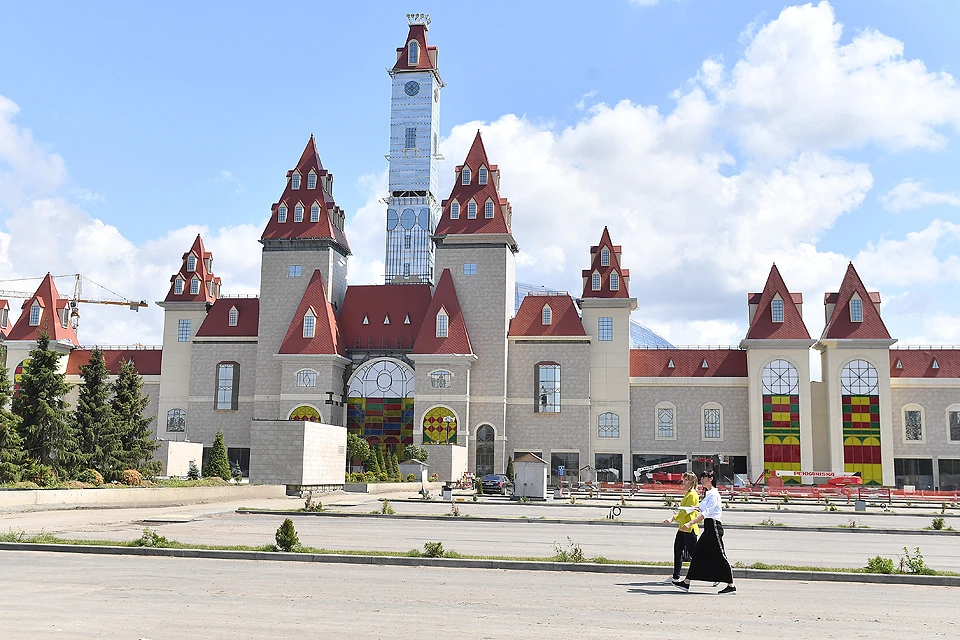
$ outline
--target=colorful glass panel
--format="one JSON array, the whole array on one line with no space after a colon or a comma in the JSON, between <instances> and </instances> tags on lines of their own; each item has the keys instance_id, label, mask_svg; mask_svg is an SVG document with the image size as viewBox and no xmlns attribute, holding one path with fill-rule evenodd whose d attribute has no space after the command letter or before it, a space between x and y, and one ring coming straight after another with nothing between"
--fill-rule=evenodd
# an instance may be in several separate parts
<instances>
[{"instance_id":1,"label":"colorful glass panel","mask_svg":"<svg viewBox=\"0 0 960 640\"><path fill-rule=\"evenodd\" d=\"M414 398L384 398L380 397L362 398L353 397L347 399L347 428L350 433L354 433L367 440L371 444L387 443L397 445L413 444Z\"/></svg>"},{"instance_id":2,"label":"colorful glass panel","mask_svg":"<svg viewBox=\"0 0 960 640\"><path fill-rule=\"evenodd\" d=\"M457 424L456 417L452 411L445 407L435 407L426 412L423 419L423 444L456 444L457 440Z\"/></svg>"},{"instance_id":3,"label":"colorful glass panel","mask_svg":"<svg viewBox=\"0 0 960 640\"><path fill-rule=\"evenodd\" d=\"M302 405L293 410L288 420L301 421L321 422L321 418L319 412L313 407L306 405Z\"/></svg>"},{"instance_id":4,"label":"colorful glass panel","mask_svg":"<svg viewBox=\"0 0 960 640\"><path fill-rule=\"evenodd\" d=\"M14 374L14 380L13 395L14 397L18 396L20 389L20 383L22 375L26 372L31 360L28 358L23 360L15 367Z\"/></svg>"},{"instance_id":5,"label":"colorful glass panel","mask_svg":"<svg viewBox=\"0 0 960 640\"><path fill-rule=\"evenodd\" d=\"M882 471L880 437L879 395L842 395L842 424L844 444L844 473L860 473L864 484L878 485L882 484Z\"/></svg>"}]
</instances>

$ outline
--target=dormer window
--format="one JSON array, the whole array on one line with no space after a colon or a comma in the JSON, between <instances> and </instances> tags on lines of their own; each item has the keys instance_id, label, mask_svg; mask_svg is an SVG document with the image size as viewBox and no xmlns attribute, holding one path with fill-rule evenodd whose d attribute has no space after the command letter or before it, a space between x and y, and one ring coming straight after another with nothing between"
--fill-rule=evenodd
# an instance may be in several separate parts
<instances>
[{"instance_id":1,"label":"dormer window","mask_svg":"<svg viewBox=\"0 0 960 640\"><path fill-rule=\"evenodd\" d=\"M935 358L932 362L931 368L935 370L940 368L940 366L937 360Z\"/></svg>"},{"instance_id":2,"label":"dormer window","mask_svg":"<svg viewBox=\"0 0 960 640\"><path fill-rule=\"evenodd\" d=\"M668 361L667 368L674 369L675 367L674 361L671 359Z\"/></svg>"},{"instance_id":3,"label":"dormer window","mask_svg":"<svg viewBox=\"0 0 960 640\"><path fill-rule=\"evenodd\" d=\"M488 199L485 204L485 219L492 219L494 216L494 204L492 199Z\"/></svg>"},{"instance_id":4,"label":"dormer window","mask_svg":"<svg viewBox=\"0 0 960 640\"><path fill-rule=\"evenodd\" d=\"M542 309L541 319L543 325L552 325L552 310L549 305L545 305Z\"/></svg>"},{"instance_id":5,"label":"dormer window","mask_svg":"<svg viewBox=\"0 0 960 640\"><path fill-rule=\"evenodd\" d=\"M174 294L179 295L183 293L184 287L184 281L181 277L177 277L174 283Z\"/></svg>"},{"instance_id":6,"label":"dormer window","mask_svg":"<svg viewBox=\"0 0 960 640\"><path fill-rule=\"evenodd\" d=\"M850 301L850 318L851 322L863 322L863 313L862 300L856 294Z\"/></svg>"},{"instance_id":7,"label":"dormer window","mask_svg":"<svg viewBox=\"0 0 960 640\"><path fill-rule=\"evenodd\" d=\"M318 203L314 203L311 208L311 215L310 220L314 223L319 222L320 208Z\"/></svg>"},{"instance_id":8,"label":"dormer window","mask_svg":"<svg viewBox=\"0 0 960 640\"><path fill-rule=\"evenodd\" d=\"M420 51L418 42L414 40L411 40L408 45L408 66L417 66L419 63L419 59Z\"/></svg>"},{"instance_id":9,"label":"dormer window","mask_svg":"<svg viewBox=\"0 0 960 640\"><path fill-rule=\"evenodd\" d=\"M317 178L316 174L312 171L308 174L307 189L316 189Z\"/></svg>"},{"instance_id":10,"label":"dormer window","mask_svg":"<svg viewBox=\"0 0 960 640\"><path fill-rule=\"evenodd\" d=\"M306 312L304 316L303 325L303 338L313 338L315 334L316 322L316 317L311 309Z\"/></svg>"},{"instance_id":11,"label":"dormer window","mask_svg":"<svg viewBox=\"0 0 960 640\"><path fill-rule=\"evenodd\" d=\"M236 307L232 307L229 312L228 317L228 326L232 327L236 327L238 323L238 311Z\"/></svg>"},{"instance_id":12,"label":"dormer window","mask_svg":"<svg viewBox=\"0 0 960 640\"><path fill-rule=\"evenodd\" d=\"M5 307L2 309L0 309L0 327L7 327L9 320L9 309Z\"/></svg>"},{"instance_id":13,"label":"dormer window","mask_svg":"<svg viewBox=\"0 0 960 640\"><path fill-rule=\"evenodd\" d=\"M478 185L486 185L488 181L488 172L485 167L481 167L478 171Z\"/></svg>"},{"instance_id":14,"label":"dormer window","mask_svg":"<svg viewBox=\"0 0 960 640\"><path fill-rule=\"evenodd\" d=\"M899 359L897 359L895 364L895 368L901 370L903 369L903 365L901 360Z\"/></svg>"},{"instance_id":15,"label":"dormer window","mask_svg":"<svg viewBox=\"0 0 960 640\"><path fill-rule=\"evenodd\" d=\"M410 325L411 323L411 322L409 314L407 314L403 323L405 325Z\"/></svg>"},{"instance_id":16,"label":"dormer window","mask_svg":"<svg viewBox=\"0 0 960 640\"><path fill-rule=\"evenodd\" d=\"M450 209L450 215L451 219L459 219L460 215L460 204L456 201L452 201Z\"/></svg>"},{"instance_id":17,"label":"dormer window","mask_svg":"<svg viewBox=\"0 0 960 640\"><path fill-rule=\"evenodd\" d=\"M477 205L475 201L471 200L468 204L468 208L467 217L469 219L476 219L477 215Z\"/></svg>"},{"instance_id":18,"label":"dormer window","mask_svg":"<svg viewBox=\"0 0 960 640\"><path fill-rule=\"evenodd\" d=\"M190 291L190 295L195 295L199 294L200 286L200 281L197 277L191 278Z\"/></svg>"},{"instance_id":19,"label":"dormer window","mask_svg":"<svg viewBox=\"0 0 960 640\"><path fill-rule=\"evenodd\" d=\"M384 319L384 325L388 325L392 324L390 322L389 315L387 314Z\"/></svg>"},{"instance_id":20,"label":"dormer window","mask_svg":"<svg viewBox=\"0 0 960 640\"><path fill-rule=\"evenodd\" d=\"M365 315L362 322L363 325L369 325L369 319L367 315Z\"/></svg>"},{"instance_id":21,"label":"dormer window","mask_svg":"<svg viewBox=\"0 0 960 640\"><path fill-rule=\"evenodd\" d=\"M610 290L613 291L618 291L620 283L619 280L619 275L616 271L612 271L609 278Z\"/></svg>"},{"instance_id":22,"label":"dormer window","mask_svg":"<svg viewBox=\"0 0 960 640\"><path fill-rule=\"evenodd\" d=\"M278 223L285 223L287 220L288 208L284 205L280 205L278 208Z\"/></svg>"},{"instance_id":23,"label":"dormer window","mask_svg":"<svg viewBox=\"0 0 960 640\"><path fill-rule=\"evenodd\" d=\"M301 178L300 174L295 172L291 178L291 189L299 189L300 187Z\"/></svg>"},{"instance_id":24,"label":"dormer window","mask_svg":"<svg viewBox=\"0 0 960 640\"><path fill-rule=\"evenodd\" d=\"M449 319L447 314L444 309L441 308L436 317L436 337L440 338L444 338L448 337L449 324Z\"/></svg>"},{"instance_id":25,"label":"dormer window","mask_svg":"<svg viewBox=\"0 0 960 640\"><path fill-rule=\"evenodd\" d=\"M300 203L295 206L294 218L294 222L302 222L303 220L304 208Z\"/></svg>"},{"instance_id":26,"label":"dormer window","mask_svg":"<svg viewBox=\"0 0 960 640\"><path fill-rule=\"evenodd\" d=\"M703 369L707 369L710 367L709 366L706 359L705 358L702 360L701 367Z\"/></svg>"},{"instance_id":27,"label":"dormer window","mask_svg":"<svg viewBox=\"0 0 960 640\"><path fill-rule=\"evenodd\" d=\"M596 272L592 274L592 278L591 287L593 291L599 291L601 288L601 278L600 274Z\"/></svg>"},{"instance_id":28,"label":"dormer window","mask_svg":"<svg viewBox=\"0 0 960 640\"><path fill-rule=\"evenodd\" d=\"M29 322L30 326L38 326L40 323L42 309L38 302L35 300L31 306L30 311Z\"/></svg>"},{"instance_id":29,"label":"dormer window","mask_svg":"<svg viewBox=\"0 0 960 640\"><path fill-rule=\"evenodd\" d=\"M779 298L774 298L771 304L771 318L773 322L782 323L784 320L784 306L783 301Z\"/></svg>"},{"instance_id":30,"label":"dormer window","mask_svg":"<svg viewBox=\"0 0 960 640\"><path fill-rule=\"evenodd\" d=\"M196 266L197 260L195 255L191 253L188 257L187 262L187 271L192 272L196 270Z\"/></svg>"},{"instance_id":31,"label":"dormer window","mask_svg":"<svg viewBox=\"0 0 960 640\"><path fill-rule=\"evenodd\" d=\"M604 247L601 252L601 266L605 267L610 265L610 252L608 248Z\"/></svg>"},{"instance_id":32,"label":"dormer window","mask_svg":"<svg viewBox=\"0 0 960 640\"><path fill-rule=\"evenodd\" d=\"M471 172L469 167L463 166L461 173L461 185L469 185L471 182Z\"/></svg>"},{"instance_id":33,"label":"dormer window","mask_svg":"<svg viewBox=\"0 0 960 640\"><path fill-rule=\"evenodd\" d=\"M61 326L66 329L69 325L69 309L65 307L65 308L60 311L60 316ZM936 361L933 362L936 363Z\"/></svg>"}]
</instances>

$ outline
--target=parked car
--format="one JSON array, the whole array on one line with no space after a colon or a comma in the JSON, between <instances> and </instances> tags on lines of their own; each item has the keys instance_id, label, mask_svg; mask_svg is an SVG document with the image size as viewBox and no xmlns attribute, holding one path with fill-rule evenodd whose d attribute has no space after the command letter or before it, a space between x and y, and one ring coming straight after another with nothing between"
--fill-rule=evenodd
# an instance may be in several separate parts
<instances>
[{"instance_id":1,"label":"parked car","mask_svg":"<svg viewBox=\"0 0 960 640\"><path fill-rule=\"evenodd\" d=\"M512 490L512 484L506 476L501 474L490 474L482 477L481 481L484 493L497 493L503 495L507 495L508 491Z\"/></svg>"}]
</instances>

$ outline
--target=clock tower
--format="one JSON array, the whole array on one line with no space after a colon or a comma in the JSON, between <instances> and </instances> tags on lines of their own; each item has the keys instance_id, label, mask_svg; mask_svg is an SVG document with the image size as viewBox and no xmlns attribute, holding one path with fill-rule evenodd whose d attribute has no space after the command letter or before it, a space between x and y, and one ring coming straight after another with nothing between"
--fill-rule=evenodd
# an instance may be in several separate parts
<instances>
[{"instance_id":1,"label":"clock tower","mask_svg":"<svg viewBox=\"0 0 960 640\"><path fill-rule=\"evenodd\" d=\"M437 47L428 45L427 34L430 18L425 14L407 14L409 30L404 46L397 49L397 62L388 72L392 80L389 164L389 196L386 201L387 207L385 263L385 280L386 284L421 283L435 284L433 234L441 212L438 198L439 126L440 91L444 85L439 75Z\"/></svg>"}]
</instances>

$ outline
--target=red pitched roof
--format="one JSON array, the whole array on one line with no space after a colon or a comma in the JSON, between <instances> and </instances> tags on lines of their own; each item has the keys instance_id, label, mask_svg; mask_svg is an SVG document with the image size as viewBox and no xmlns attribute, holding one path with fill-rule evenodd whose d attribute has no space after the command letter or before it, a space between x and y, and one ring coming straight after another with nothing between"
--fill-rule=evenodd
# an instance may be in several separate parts
<instances>
[{"instance_id":1,"label":"red pitched roof","mask_svg":"<svg viewBox=\"0 0 960 640\"><path fill-rule=\"evenodd\" d=\"M891 378L960 378L960 349L920 349L908 348L906 349L891 349L889 353L890 357L890 372ZM934 361L938 366L934 368ZM898 363L903 366L898 367Z\"/></svg>"},{"instance_id":2,"label":"red pitched roof","mask_svg":"<svg viewBox=\"0 0 960 640\"><path fill-rule=\"evenodd\" d=\"M398 59L392 70L396 72L424 70L437 70L437 57L438 51L437 47L428 45L426 33L428 29L427 24L410 24L408 35L404 46L397 48ZM411 40L416 40L419 45L419 53L418 64L414 66L408 65L408 55L407 46Z\"/></svg>"},{"instance_id":3,"label":"red pitched roof","mask_svg":"<svg viewBox=\"0 0 960 640\"><path fill-rule=\"evenodd\" d=\"M630 376L638 377L747 377L747 364L746 351L733 349L712 350L708 349L630 349ZM703 368L704 359L707 363L707 368ZM669 366L672 361L674 367Z\"/></svg>"},{"instance_id":4,"label":"red pitched roof","mask_svg":"<svg viewBox=\"0 0 960 640\"><path fill-rule=\"evenodd\" d=\"M463 317L450 270L444 268L416 339L415 352L422 354L472 354L473 352ZM448 316L448 337L437 337L435 319L442 308Z\"/></svg>"},{"instance_id":5,"label":"red pitched roof","mask_svg":"<svg viewBox=\"0 0 960 640\"><path fill-rule=\"evenodd\" d=\"M512 210L508 200L500 196L498 191L499 175L498 167L489 163L479 130L463 164L456 167L454 184L449 198L442 202L442 213L435 234L439 236L447 235L511 233L511 225ZM477 204L476 219L468 219L468 206L471 200ZM450 213L451 205L454 200L460 205L459 218L452 219ZM462 171L464 167L470 167L470 184L462 185ZM483 166L488 172L486 185L479 185L479 170ZM485 218L485 207L488 200L493 201L493 218Z\"/></svg>"},{"instance_id":6,"label":"red pitched roof","mask_svg":"<svg viewBox=\"0 0 960 640\"><path fill-rule=\"evenodd\" d=\"M320 270L316 269L310 280L280 348L279 353L284 354L344 354L344 350L334 310L327 298ZM315 330L312 339L303 336L304 318L308 311L312 311L315 318Z\"/></svg>"},{"instance_id":7,"label":"red pitched roof","mask_svg":"<svg viewBox=\"0 0 960 640\"><path fill-rule=\"evenodd\" d=\"M69 300L61 298L50 272L44 278L33 296L25 300L22 306L22 311L16 323L7 333L6 340L37 340L41 332L45 330L52 342L67 341L78 347L80 342L68 317L66 327L63 326L62 318L65 313L69 314ZM35 302L41 307L41 315L39 324L34 326L30 325L30 310Z\"/></svg>"},{"instance_id":8,"label":"red pitched roof","mask_svg":"<svg viewBox=\"0 0 960 640\"><path fill-rule=\"evenodd\" d=\"M586 336L585 331L573 300L567 293L566 295L526 295L523 299L515 317L510 324L508 336ZM542 322L542 315L545 305L550 305L551 313L551 324L545 326Z\"/></svg>"},{"instance_id":9,"label":"red pitched roof","mask_svg":"<svg viewBox=\"0 0 960 640\"><path fill-rule=\"evenodd\" d=\"M163 302L214 302L219 294L220 279L214 275L212 268L212 253L205 251L201 236L198 234L189 251L183 254L181 267L179 271L170 277L171 285ZM191 281L194 277L198 277L199 283L198 293L191 294ZM196 262L194 271L188 271L188 260L191 255L195 256ZM176 281L179 277L183 282L183 288L180 294L175 293L176 289ZM214 291L210 291L210 282L212 282ZM211 268L207 269L209 260Z\"/></svg>"},{"instance_id":10,"label":"red pitched roof","mask_svg":"<svg viewBox=\"0 0 960 640\"><path fill-rule=\"evenodd\" d=\"M162 349L146 349L130 348L128 349L107 349L103 351L106 367L111 375L119 375L121 364L127 362L132 361L138 374L143 375L161 375ZM92 349L84 348L72 350L68 356L66 368L66 375L79 375L80 367L88 364L92 355Z\"/></svg>"},{"instance_id":11,"label":"red pitched roof","mask_svg":"<svg viewBox=\"0 0 960 640\"><path fill-rule=\"evenodd\" d=\"M258 336L259 312L259 298L219 298L210 308L196 333L196 337L254 337ZM232 307L237 309L237 326L229 326L229 314Z\"/></svg>"},{"instance_id":12,"label":"red pitched roof","mask_svg":"<svg viewBox=\"0 0 960 640\"><path fill-rule=\"evenodd\" d=\"M758 294L748 294L749 303L758 305L745 339L810 339L809 333L803 321L798 304L797 297L788 290L775 263L771 268L765 286L756 303L752 302ZM774 322L772 318L771 305L778 293L783 303L783 322Z\"/></svg>"},{"instance_id":13,"label":"red pitched roof","mask_svg":"<svg viewBox=\"0 0 960 640\"><path fill-rule=\"evenodd\" d=\"M344 212L336 205L331 192L333 176L322 165L313 134L310 138L294 170L288 172L285 188L279 202L272 204L270 217L260 240L327 239L334 241L349 255L350 250L343 228L345 220ZM308 189L308 176L312 172L318 176L315 189ZM314 204L319 206L318 222L311 222L311 210ZM281 205L287 206L286 222L279 222L279 209ZM299 222L295 222L295 210L298 205L303 206L303 219ZM295 171L300 175L299 188L294 189L292 177Z\"/></svg>"},{"instance_id":14,"label":"red pitched roof","mask_svg":"<svg viewBox=\"0 0 960 640\"><path fill-rule=\"evenodd\" d=\"M431 301L431 292L429 284L405 284L401 285L351 285L347 289L338 321L345 349L411 349ZM409 316L409 324L404 323Z\"/></svg>"},{"instance_id":15,"label":"red pitched roof","mask_svg":"<svg viewBox=\"0 0 960 640\"><path fill-rule=\"evenodd\" d=\"M0 299L0 337L6 338L6 335L12 325L9 319L10 307L8 300L4 299ZM2 310L7 310L5 315Z\"/></svg>"},{"instance_id":16,"label":"red pitched roof","mask_svg":"<svg viewBox=\"0 0 960 640\"><path fill-rule=\"evenodd\" d=\"M831 294L825 294L825 301L835 303L833 313L822 334L822 338L835 339L890 339L890 335L879 314L879 293L868 293L851 261L848 266L839 291L832 298ZM849 303L854 294L858 294L862 302L862 322L851 322Z\"/></svg>"},{"instance_id":17,"label":"red pitched roof","mask_svg":"<svg viewBox=\"0 0 960 640\"><path fill-rule=\"evenodd\" d=\"M605 225L599 244L591 247L591 268L582 271L583 283L583 289L582 298L629 298L629 270L621 268L620 263L621 247L613 245L607 228ZM615 271L618 273L619 281L617 290L610 290L610 274ZM605 246L610 252L609 266L602 266L602 250ZM592 283L592 277L594 273L599 273L601 282L599 290L593 290Z\"/></svg>"}]
</instances>

